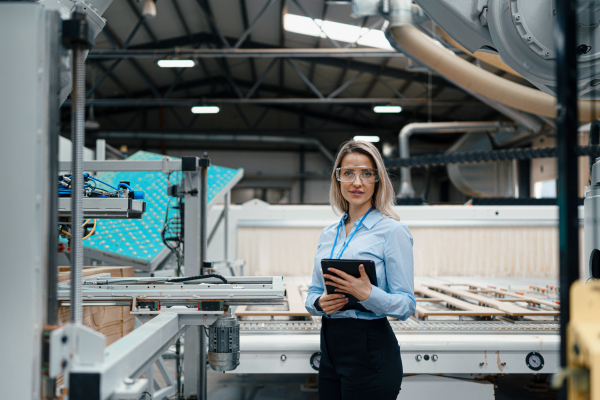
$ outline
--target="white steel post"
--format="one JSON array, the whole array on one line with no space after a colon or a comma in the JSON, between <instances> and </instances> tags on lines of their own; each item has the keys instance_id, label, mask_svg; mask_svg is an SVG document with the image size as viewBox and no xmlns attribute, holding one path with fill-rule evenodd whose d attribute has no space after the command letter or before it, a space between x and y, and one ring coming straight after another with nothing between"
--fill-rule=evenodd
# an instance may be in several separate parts
<instances>
[{"instance_id":1,"label":"white steel post","mask_svg":"<svg viewBox=\"0 0 600 400\"><path fill-rule=\"evenodd\" d=\"M197 189L197 195L185 194L184 225L184 256L185 276L196 276L200 274L200 197L198 194L201 190L200 181L200 175L199 171L188 172L184 172L184 188L186 193L190 193ZM200 343L200 334L202 331L202 327L191 326L185 334L184 345L184 397L188 398L194 395L199 396L197 391L199 371Z\"/></svg>"}]
</instances>

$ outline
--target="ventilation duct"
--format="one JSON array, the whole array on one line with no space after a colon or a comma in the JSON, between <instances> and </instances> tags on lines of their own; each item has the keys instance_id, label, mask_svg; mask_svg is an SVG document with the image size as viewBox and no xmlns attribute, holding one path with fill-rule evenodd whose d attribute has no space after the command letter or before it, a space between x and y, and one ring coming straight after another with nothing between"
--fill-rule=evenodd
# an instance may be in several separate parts
<instances>
[{"instance_id":1,"label":"ventilation duct","mask_svg":"<svg viewBox=\"0 0 600 400\"><path fill-rule=\"evenodd\" d=\"M503 132L515 134L515 130L514 126L503 124L499 122L440 122L436 123L414 123L405 125L400 132L398 137L400 150L400 158L410 158L410 138L414 133L423 134L452 134L468 132L489 132L495 134ZM401 187L398 197L404 198L416 196L413 188L410 169L406 167L401 167Z\"/></svg>"},{"instance_id":2,"label":"ventilation duct","mask_svg":"<svg viewBox=\"0 0 600 400\"><path fill-rule=\"evenodd\" d=\"M458 190L464 194L471 197L514 197L516 193L515 188L517 184L516 174L513 161L501 161L499 162L471 163L463 164L451 164L447 165L447 169L448 175L451 181ZM445 154L455 152L486 151L493 150L493 144L489 136L486 132L471 132L465 134L451 147L446 152Z\"/></svg>"},{"instance_id":3,"label":"ventilation duct","mask_svg":"<svg viewBox=\"0 0 600 400\"><path fill-rule=\"evenodd\" d=\"M556 99L548 94L538 90L507 80L485 70L457 56L449 50L440 47L434 40L411 25L404 24L397 27L391 22L387 35L392 45L427 66L440 75L471 91L479 94L506 106L533 114L556 119ZM596 101L579 100L578 105L579 119L585 121L594 120Z\"/></svg>"}]
</instances>

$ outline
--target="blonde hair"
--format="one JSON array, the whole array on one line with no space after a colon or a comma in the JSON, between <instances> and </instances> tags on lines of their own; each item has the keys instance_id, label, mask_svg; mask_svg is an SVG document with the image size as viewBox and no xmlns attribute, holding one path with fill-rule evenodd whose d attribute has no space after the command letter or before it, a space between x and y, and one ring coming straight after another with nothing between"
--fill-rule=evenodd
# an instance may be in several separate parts
<instances>
[{"instance_id":1,"label":"blonde hair","mask_svg":"<svg viewBox=\"0 0 600 400\"><path fill-rule=\"evenodd\" d=\"M375 183L375 189L371 199L372 205L380 211L384 215L398 221L401 219L393 209L395 202L395 193L390 179L388 175L381 155L377 148L370 142L356 141L352 140L344 143L340 146L331 176L330 203L334 211L338 214L347 213L349 208L349 203L343 196L341 191L340 184L336 177L336 169L341 167L343 159L347 154L356 153L366 155L371 161L377 170L379 178L379 182Z\"/></svg>"}]
</instances>

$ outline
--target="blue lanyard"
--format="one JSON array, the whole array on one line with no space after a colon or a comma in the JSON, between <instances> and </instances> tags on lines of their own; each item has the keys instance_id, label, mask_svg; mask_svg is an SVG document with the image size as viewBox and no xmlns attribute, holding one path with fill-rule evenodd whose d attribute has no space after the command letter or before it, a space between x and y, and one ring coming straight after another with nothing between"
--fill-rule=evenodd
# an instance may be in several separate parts
<instances>
[{"instance_id":1,"label":"blue lanyard","mask_svg":"<svg viewBox=\"0 0 600 400\"><path fill-rule=\"evenodd\" d=\"M354 230L346 243L339 254L338 259L341 259L341 257L343 253L355 234L362 224L364 220L374 208L373 205L363 217L362 217ZM330 259L333 259L334 252L337 242L340 230L342 226L342 221L340 221L337 231L336 236L333 247L331 252Z\"/></svg>"}]
</instances>

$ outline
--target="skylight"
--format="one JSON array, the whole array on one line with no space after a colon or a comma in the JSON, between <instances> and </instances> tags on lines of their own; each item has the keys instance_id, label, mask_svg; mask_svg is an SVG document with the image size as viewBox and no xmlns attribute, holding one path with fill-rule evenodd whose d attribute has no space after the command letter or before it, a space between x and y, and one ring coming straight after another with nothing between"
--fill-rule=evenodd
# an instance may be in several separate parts
<instances>
[{"instance_id":1,"label":"skylight","mask_svg":"<svg viewBox=\"0 0 600 400\"><path fill-rule=\"evenodd\" d=\"M313 20L307 17L287 13L284 17L284 29L287 31L310 36L326 38L324 32L333 40L349 43L356 43L360 45L388 50L393 50L383 31L375 29L363 28L357 26L329 21L325 21L317 19ZM321 30L317 24L321 26L323 33Z\"/></svg>"}]
</instances>

